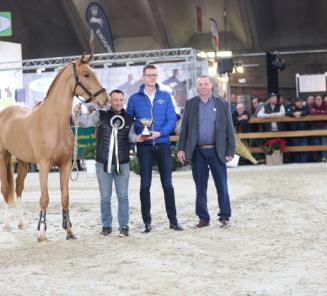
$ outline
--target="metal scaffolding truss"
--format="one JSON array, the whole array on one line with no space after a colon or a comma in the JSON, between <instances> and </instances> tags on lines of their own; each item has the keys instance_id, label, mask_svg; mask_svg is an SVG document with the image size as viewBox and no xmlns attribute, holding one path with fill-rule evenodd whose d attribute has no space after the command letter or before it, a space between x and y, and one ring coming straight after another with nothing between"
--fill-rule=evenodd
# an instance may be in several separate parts
<instances>
[{"instance_id":1,"label":"metal scaffolding truss","mask_svg":"<svg viewBox=\"0 0 327 296\"><path fill-rule=\"evenodd\" d=\"M131 52L115 53L95 54L91 62L92 66L112 66L125 64L126 65L130 65L136 63L154 63L178 61L183 61L194 65L196 61L196 50L189 48L181 48L177 49L168 49L145 51ZM60 57L40 59L23 60L23 61L4 62L0 63L0 71L20 70L27 71L39 69L45 70L46 69L55 69L64 65L80 57L81 56L69 56L67 57Z\"/></svg>"}]
</instances>

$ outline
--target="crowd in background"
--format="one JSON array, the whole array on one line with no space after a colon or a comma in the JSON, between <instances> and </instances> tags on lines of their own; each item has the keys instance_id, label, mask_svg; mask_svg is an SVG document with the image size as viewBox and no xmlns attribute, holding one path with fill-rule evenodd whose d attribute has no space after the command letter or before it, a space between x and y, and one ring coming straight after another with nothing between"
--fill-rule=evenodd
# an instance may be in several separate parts
<instances>
[{"instance_id":1,"label":"crowd in background","mask_svg":"<svg viewBox=\"0 0 327 296\"><path fill-rule=\"evenodd\" d=\"M282 122L273 122L258 124L249 124L250 117L266 118L288 116L296 118L309 115L323 115L327 114L327 94L314 96L310 95L305 99L299 97L294 100L285 100L283 97L271 92L264 100L254 97L251 100L250 110L246 110L245 102L234 94L231 95L231 109L233 121L236 132L240 133L266 131L292 131L316 129L327 130L327 121ZM295 137L288 139L288 145L298 146L313 145L327 145L327 136L319 137ZM294 153L294 161L302 163L311 160L327 162L327 151L321 151L318 156L317 153L301 152Z\"/></svg>"}]
</instances>

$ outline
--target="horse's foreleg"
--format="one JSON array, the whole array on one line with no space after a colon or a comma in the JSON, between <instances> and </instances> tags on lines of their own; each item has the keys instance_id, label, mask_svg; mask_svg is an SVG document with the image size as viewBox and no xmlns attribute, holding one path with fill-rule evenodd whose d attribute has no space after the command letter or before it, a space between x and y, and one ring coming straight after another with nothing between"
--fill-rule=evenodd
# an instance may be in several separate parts
<instances>
[{"instance_id":1,"label":"horse's foreleg","mask_svg":"<svg viewBox=\"0 0 327 296\"><path fill-rule=\"evenodd\" d=\"M7 167L10 162L10 156L8 152L3 150L1 150L0 155L0 171L1 189L4 199L4 221L3 230L6 231L10 231L11 227L9 221L9 209L8 205L10 193L10 187L11 185L9 183Z\"/></svg>"},{"instance_id":2,"label":"horse's foreleg","mask_svg":"<svg viewBox=\"0 0 327 296\"><path fill-rule=\"evenodd\" d=\"M26 229L26 225L25 220L23 216L23 210L21 196L22 198L22 192L24 188L24 181L28 172L28 163L23 162L19 160L18 161L18 165L16 181L16 192L17 200L16 205L18 221L19 221L18 228L21 229Z\"/></svg>"},{"instance_id":3,"label":"horse's foreleg","mask_svg":"<svg viewBox=\"0 0 327 296\"><path fill-rule=\"evenodd\" d=\"M47 181L48 183L48 175L50 168L49 164L46 162L40 162L39 167L39 176L41 193L40 202L40 213L38 225L37 229L39 230L39 234L38 238L38 242L47 241L46 232L47 227L46 222L46 211L49 203L48 186Z\"/></svg>"},{"instance_id":4,"label":"horse's foreleg","mask_svg":"<svg viewBox=\"0 0 327 296\"><path fill-rule=\"evenodd\" d=\"M60 175L61 197L63 211L62 212L63 218L62 225L63 229L65 229L67 233L66 238L67 240L72 239L76 239L72 231L72 224L70 220L69 209L69 191L68 189L69 177L71 170L71 163L70 158L69 160L60 166Z\"/></svg>"}]
</instances>

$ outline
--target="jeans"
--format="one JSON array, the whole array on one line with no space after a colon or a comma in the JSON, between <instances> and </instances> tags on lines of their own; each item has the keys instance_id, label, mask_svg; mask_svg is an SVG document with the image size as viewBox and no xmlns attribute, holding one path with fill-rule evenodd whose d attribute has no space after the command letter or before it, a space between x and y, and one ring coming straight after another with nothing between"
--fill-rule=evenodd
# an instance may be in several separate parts
<instances>
[{"instance_id":1,"label":"jeans","mask_svg":"<svg viewBox=\"0 0 327 296\"><path fill-rule=\"evenodd\" d=\"M129 163L120 164L120 175L113 171L112 173L106 173L104 170L104 166L101 162L96 162L96 172L99 185L101 201L100 200L101 215L101 219L103 227L112 227L112 214L111 207L112 185L114 180L115 185L116 193L118 201L118 220L120 229L125 226L128 226L129 218L129 211L128 188L129 178L130 172Z\"/></svg>"},{"instance_id":2,"label":"jeans","mask_svg":"<svg viewBox=\"0 0 327 296\"><path fill-rule=\"evenodd\" d=\"M297 163L306 163L308 160L308 152L297 152L295 153L294 154L294 161ZM293 137L291 141L293 146L304 146L308 145L308 138L306 137Z\"/></svg>"},{"instance_id":3,"label":"jeans","mask_svg":"<svg viewBox=\"0 0 327 296\"><path fill-rule=\"evenodd\" d=\"M210 168L214 181L218 196L218 203L220 211L218 213L218 217L221 219L229 219L231 215L230 199L229 198L227 182L227 173L226 164L222 163L218 157L215 148L205 149L201 149L196 147L193 153L192 158L192 173L196 188L196 215L201 219L208 221L210 221L210 217L208 212L207 203L207 189L209 174L209 168Z\"/></svg>"},{"instance_id":4,"label":"jeans","mask_svg":"<svg viewBox=\"0 0 327 296\"><path fill-rule=\"evenodd\" d=\"M151 215L150 211L151 209L150 190L152 178L152 168L154 160L157 163L161 182L164 193L165 205L168 218L171 224L177 224L174 189L172 183L171 158L171 153L170 144L158 144L154 145L146 144L141 144L137 143L137 155L139 160L141 181L140 192L141 210L143 222L146 224L151 224Z\"/></svg>"},{"instance_id":5,"label":"jeans","mask_svg":"<svg viewBox=\"0 0 327 296\"><path fill-rule=\"evenodd\" d=\"M327 136L323 136L319 137L314 137L314 141L315 145L327 145ZM320 153L322 158L327 158L327 151L321 151Z\"/></svg>"}]
</instances>

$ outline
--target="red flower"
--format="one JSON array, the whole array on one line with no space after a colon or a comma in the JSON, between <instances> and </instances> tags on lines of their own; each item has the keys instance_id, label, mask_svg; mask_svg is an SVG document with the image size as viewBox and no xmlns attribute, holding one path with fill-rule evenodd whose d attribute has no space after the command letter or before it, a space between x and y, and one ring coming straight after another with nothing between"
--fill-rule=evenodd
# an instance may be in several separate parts
<instances>
[{"instance_id":1,"label":"red flower","mask_svg":"<svg viewBox=\"0 0 327 296\"><path fill-rule=\"evenodd\" d=\"M262 145L261 146L262 151L266 154L270 155L274 152L272 151L279 151L284 152L286 147L287 142L285 140L278 138L273 138L275 139L268 140Z\"/></svg>"}]
</instances>

